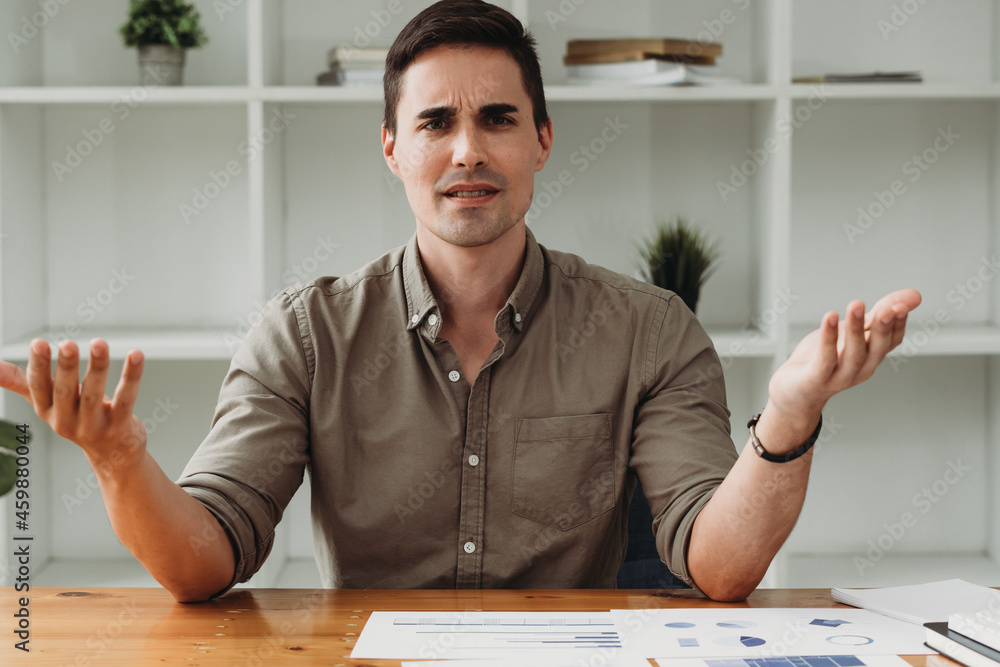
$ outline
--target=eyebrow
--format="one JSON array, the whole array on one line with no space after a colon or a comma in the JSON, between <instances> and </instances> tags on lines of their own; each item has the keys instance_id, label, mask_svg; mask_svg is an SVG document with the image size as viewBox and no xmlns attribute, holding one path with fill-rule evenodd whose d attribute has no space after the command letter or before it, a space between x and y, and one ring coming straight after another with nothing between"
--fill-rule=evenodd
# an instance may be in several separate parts
<instances>
[{"instance_id":1,"label":"eyebrow","mask_svg":"<svg viewBox=\"0 0 1000 667\"><path fill-rule=\"evenodd\" d=\"M425 120L448 119L453 118L457 113L457 108L452 106L439 106L425 109L419 112L415 118L418 120ZM513 113L517 113L519 110L517 106L507 103L492 103L481 106L478 111L479 116L492 116Z\"/></svg>"}]
</instances>

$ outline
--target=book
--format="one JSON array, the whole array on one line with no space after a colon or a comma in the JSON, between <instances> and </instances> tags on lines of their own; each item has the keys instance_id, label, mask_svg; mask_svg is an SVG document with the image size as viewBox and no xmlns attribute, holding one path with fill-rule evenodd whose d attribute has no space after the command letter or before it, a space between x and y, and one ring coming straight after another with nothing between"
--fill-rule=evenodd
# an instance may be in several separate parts
<instances>
[{"instance_id":1,"label":"book","mask_svg":"<svg viewBox=\"0 0 1000 667\"><path fill-rule=\"evenodd\" d=\"M342 69L338 68L317 75L317 85L362 86L379 86L383 85L384 70L380 69L376 70L370 69Z\"/></svg>"},{"instance_id":2,"label":"book","mask_svg":"<svg viewBox=\"0 0 1000 667\"><path fill-rule=\"evenodd\" d=\"M602 54L568 55L564 56L563 61L565 65L610 63L615 62L627 62L653 59L691 64L708 65L715 64L715 58L708 56L691 56L676 54L661 54L639 50L628 50Z\"/></svg>"},{"instance_id":3,"label":"book","mask_svg":"<svg viewBox=\"0 0 1000 667\"><path fill-rule=\"evenodd\" d=\"M829 74L793 78L792 83L919 83L923 81L921 73L917 71L897 72L877 72Z\"/></svg>"},{"instance_id":4,"label":"book","mask_svg":"<svg viewBox=\"0 0 1000 667\"><path fill-rule=\"evenodd\" d=\"M638 86L680 85L739 85L740 80L723 76L716 66L700 66L656 60L645 60L631 62L578 65L567 66L568 81L569 85L615 85Z\"/></svg>"},{"instance_id":5,"label":"book","mask_svg":"<svg viewBox=\"0 0 1000 667\"><path fill-rule=\"evenodd\" d=\"M328 62L331 69L340 64L353 64L374 63L383 68L388 52L388 48L376 47L378 48L362 48L336 47L328 51Z\"/></svg>"},{"instance_id":6,"label":"book","mask_svg":"<svg viewBox=\"0 0 1000 667\"><path fill-rule=\"evenodd\" d=\"M672 54L679 55L717 57L722 56L722 47L720 43L671 38L619 38L615 39L575 40L567 41L567 56L573 56L605 54L626 51L640 51L668 55Z\"/></svg>"},{"instance_id":7,"label":"book","mask_svg":"<svg viewBox=\"0 0 1000 667\"><path fill-rule=\"evenodd\" d=\"M875 589L831 589L833 599L838 602L867 609L898 619L917 624L947 620L951 614L989 608L1000 603L1000 592L959 579L953 579L923 584Z\"/></svg>"},{"instance_id":8,"label":"book","mask_svg":"<svg viewBox=\"0 0 1000 667\"><path fill-rule=\"evenodd\" d=\"M977 642L949 629L947 622L932 622L923 624L927 631L926 645L948 657L970 667L1000 667L1000 652Z\"/></svg>"},{"instance_id":9,"label":"book","mask_svg":"<svg viewBox=\"0 0 1000 667\"><path fill-rule=\"evenodd\" d=\"M988 646L993 649L1000 651L1000 612L983 609L977 612L965 612L952 614L948 620L948 626L950 630L957 632L981 644Z\"/></svg>"}]
</instances>

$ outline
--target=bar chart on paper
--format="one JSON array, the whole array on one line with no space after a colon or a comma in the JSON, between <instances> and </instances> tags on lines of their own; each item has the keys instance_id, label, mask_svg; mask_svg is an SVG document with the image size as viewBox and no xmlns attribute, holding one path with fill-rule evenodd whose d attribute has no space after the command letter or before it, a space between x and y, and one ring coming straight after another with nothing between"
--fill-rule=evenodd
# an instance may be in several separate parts
<instances>
[{"instance_id":1,"label":"bar chart on paper","mask_svg":"<svg viewBox=\"0 0 1000 667\"><path fill-rule=\"evenodd\" d=\"M619 634L609 612L456 612L452 613L372 612L351 654L352 659L424 659L505 657L513 653L537 653L541 651L592 651L600 649L621 649Z\"/></svg>"}]
</instances>

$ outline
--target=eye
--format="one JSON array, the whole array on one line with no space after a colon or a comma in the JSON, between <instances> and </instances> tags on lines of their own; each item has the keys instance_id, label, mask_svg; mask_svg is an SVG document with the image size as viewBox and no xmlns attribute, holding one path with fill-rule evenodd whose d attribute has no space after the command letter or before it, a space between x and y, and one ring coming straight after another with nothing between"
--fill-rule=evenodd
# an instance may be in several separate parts
<instances>
[{"instance_id":1,"label":"eye","mask_svg":"<svg viewBox=\"0 0 1000 667\"><path fill-rule=\"evenodd\" d=\"M433 119L426 123L423 127L423 129L433 130L437 130L444 129L445 125L445 121L441 119Z\"/></svg>"},{"instance_id":2,"label":"eye","mask_svg":"<svg viewBox=\"0 0 1000 667\"><path fill-rule=\"evenodd\" d=\"M490 124L499 127L501 127L514 124L512 120L506 116L491 116L490 119Z\"/></svg>"}]
</instances>

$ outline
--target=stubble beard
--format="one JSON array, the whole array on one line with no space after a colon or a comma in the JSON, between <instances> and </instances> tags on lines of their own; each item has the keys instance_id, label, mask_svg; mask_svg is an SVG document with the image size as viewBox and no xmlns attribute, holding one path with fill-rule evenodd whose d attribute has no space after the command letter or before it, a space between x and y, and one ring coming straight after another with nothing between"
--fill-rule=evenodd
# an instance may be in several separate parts
<instances>
[{"instance_id":1,"label":"stubble beard","mask_svg":"<svg viewBox=\"0 0 1000 667\"><path fill-rule=\"evenodd\" d=\"M487 245L495 241L512 228L518 220L507 205L503 205L495 212L473 209L454 211L439 224L439 236L447 242L455 246L471 248Z\"/></svg>"}]
</instances>

